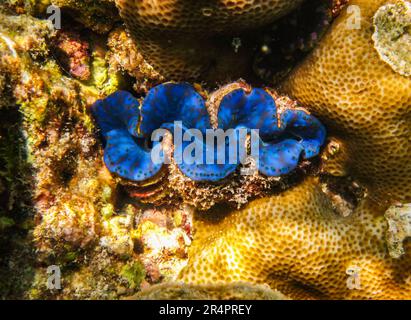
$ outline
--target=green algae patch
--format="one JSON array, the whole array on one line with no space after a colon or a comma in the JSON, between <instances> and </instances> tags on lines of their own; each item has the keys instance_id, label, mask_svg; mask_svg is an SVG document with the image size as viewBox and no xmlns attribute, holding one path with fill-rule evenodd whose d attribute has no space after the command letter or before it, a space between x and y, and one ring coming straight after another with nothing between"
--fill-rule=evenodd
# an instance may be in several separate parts
<instances>
[{"instance_id":1,"label":"green algae patch","mask_svg":"<svg viewBox=\"0 0 411 320\"><path fill-rule=\"evenodd\" d=\"M123 278L127 280L128 283L130 288L138 288L143 280L145 279L146 273L143 265L139 262L133 262L133 263L125 265L121 270L120 274Z\"/></svg>"},{"instance_id":2,"label":"green algae patch","mask_svg":"<svg viewBox=\"0 0 411 320\"><path fill-rule=\"evenodd\" d=\"M15 223L13 219L6 217L0 217L0 231L1 231L7 228L14 226Z\"/></svg>"}]
</instances>

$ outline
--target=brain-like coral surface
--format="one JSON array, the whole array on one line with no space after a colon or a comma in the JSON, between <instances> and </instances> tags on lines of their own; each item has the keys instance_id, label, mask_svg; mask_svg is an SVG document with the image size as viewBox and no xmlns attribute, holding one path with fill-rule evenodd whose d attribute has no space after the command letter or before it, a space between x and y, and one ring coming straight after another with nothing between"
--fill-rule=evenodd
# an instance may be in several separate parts
<instances>
[{"instance_id":1,"label":"brain-like coral surface","mask_svg":"<svg viewBox=\"0 0 411 320\"><path fill-rule=\"evenodd\" d=\"M327 124L330 134L341 140L342 154L349 154L340 159L348 172L357 178L369 189L371 197L388 202L409 202L411 198L411 164L409 160L411 153L410 131L411 127L411 78L396 72L391 66L381 59L373 39L373 35L376 29L374 25L374 17L381 7L394 2L379 0L357 0L350 2L351 10L345 10L336 21L321 43L301 66L297 68L284 85L285 91L310 107L311 111Z\"/></svg>"},{"instance_id":2,"label":"brain-like coral surface","mask_svg":"<svg viewBox=\"0 0 411 320\"><path fill-rule=\"evenodd\" d=\"M318 178L309 178L301 184L278 195L253 201L242 210L232 212L224 218L218 217L217 211L210 216L198 215L194 224L197 231L191 250L188 264L179 277L184 282L199 284L216 283L227 283L235 281L246 281L254 283L266 283L292 298L361 299L411 299L411 250L410 243L406 244L406 254L398 260L389 257L385 241L386 222L377 209L367 201L362 202L352 216L344 217L335 213L329 198L322 190ZM357 280L360 286L354 287Z\"/></svg>"},{"instance_id":3,"label":"brain-like coral surface","mask_svg":"<svg viewBox=\"0 0 411 320\"><path fill-rule=\"evenodd\" d=\"M163 75L174 80L185 80L198 77L215 64L223 65L222 60L231 64L236 64L239 69L243 68L244 56L240 54L233 54L230 38L241 32L259 27L272 22L286 14L301 4L303 0L269 0L257 1L253 0L217 1L197 1L179 0L151 1L117 0L116 3L120 11L121 16L136 40L136 45L141 49L144 56ZM215 39L219 35L228 35L229 37L224 40Z\"/></svg>"},{"instance_id":4,"label":"brain-like coral surface","mask_svg":"<svg viewBox=\"0 0 411 320\"><path fill-rule=\"evenodd\" d=\"M129 0L116 0L116 3L122 11L122 15L125 21L129 21L131 25L139 25L156 31L175 30L202 35L213 32L224 33L244 29L251 27L257 27L273 21L279 17L284 15L301 4L301 0L286 1L282 0L264 0L260 1L252 0L225 0L216 2L204 0L197 1L181 0L149 1Z\"/></svg>"},{"instance_id":5,"label":"brain-like coral surface","mask_svg":"<svg viewBox=\"0 0 411 320\"><path fill-rule=\"evenodd\" d=\"M347 216L337 213L334 197L329 194L326 186L317 178L308 178L301 184L280 194L251 202L245 209L232 212L223 218L198 215L193 227L197 230L188 265L179 276L181 280L191 283L246 281L268 284L293 298L356 298L393 299L410 298L411 287L410 260L410 245L405 239L408 233L408 211L402 209L384 214L390 203L409 201L411 184L409 171L410 143L410 78L402 75L381 59L373 41L375 13L390 1L354 1L335 22L321 43L307 60L285 82L283 89L304 103L327 124L332 141L328 155L323 155L325 173L335 175L352 176L368 189L364 197Z\"/></svg>"}]
</instances>

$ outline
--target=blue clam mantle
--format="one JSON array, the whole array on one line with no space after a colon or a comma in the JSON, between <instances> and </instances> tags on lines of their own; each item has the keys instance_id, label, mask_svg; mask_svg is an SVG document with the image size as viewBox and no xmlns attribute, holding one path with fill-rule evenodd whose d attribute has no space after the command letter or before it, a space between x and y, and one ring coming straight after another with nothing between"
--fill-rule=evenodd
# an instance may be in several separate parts
<instances>
[{"instance_id":1,"label":"blue clam mantle","mask_svg":"<svg viewBox=\"0 0 411 320\"><path fill-rule=\"evenodd\" d=\"M204 159L201 163L193 162L183 158L176 162L183 174L196 181L218 181L233 173L240 164L239 150L235 150L238 161L227 161L232 152L231 146L225 146L226 162L220 164L217 160L217 145L210 149L205 140L206 134L211 131L210 118L206 108L204 99L188 84L166 83L151 89L141 105L129 92L118 91L104 99L98 101L91 107L105 141L104 160L108 169L123 178L139 182L152 178L162 169L163 163L153 162L151 155L153 147L161 150L161 143L157 141L150 143L153 132L158 129L167 129L173 134L179 130L184 134L196 129L201 135L192 136L193 141L203 146L200 158ZM242 89L236 89L223 97L218 110L218 129L226 130L233 129L233 137L238 140L242 139L239 131L251 133L252 129L259 129L259 150L258 169L261 174L268 176L279 176L292 172L298 165L300 158L308 159L318 155L326 137L325 127L314 117L301 109L287 109L279 113L273 97L263 89L254 89L248 93ZM174 158L178 157L193 142L185 140L174 146ZM216 161L205 161L210 155Z\"/></svg>"}]
</instances>

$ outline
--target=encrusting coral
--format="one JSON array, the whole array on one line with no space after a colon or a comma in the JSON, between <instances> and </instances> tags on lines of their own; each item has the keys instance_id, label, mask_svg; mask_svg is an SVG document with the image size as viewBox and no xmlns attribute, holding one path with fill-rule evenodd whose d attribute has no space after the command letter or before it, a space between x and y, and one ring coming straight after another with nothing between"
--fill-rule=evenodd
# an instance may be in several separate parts
<instances>
[{"instance_id":1,"label":"encrusting coral","mask_svg":"<svg viewBox=\"0 0 411 320\"><path fill-rule=\"evenodd\" d=\"M112 29L115 23L119 21L119 17L116 8L115 10L114 0L101 0L97 1L93 0L47 0L53 5L57 7L61 10L63 10L76 20L80 22L87 27L98 33L107 33Z\"/></svg>"},{"instance_id":2,"label":"encrusting coral","mask_svg":"<svg viewBox=\"0 0 411 320\"><path fill-rule=\"evenodd\" d=\"M93 0L3 0L2 9L13 14L29 14L36 17L47 17L53 14L62 15L60 16L64 21L59 20L64 24L66 23L71 23L74 21L66 20L67 17L70 17L88 28L92 29L94 32L102 34L109 32L117 22L120 22L120 18L114 4L114 0L101 0L97 1Z\"/></svg>"},{"instance_id":3,"label":"encrusting coral","mask_svg":"<svg viewBox=\"0 0 411 320\"><path fill-rule=\"evenodd\" d=\"M399 259L394 259L389 256L385 240L387 223L379 209L366 200L361 202L354 213L348 217L343 217L334 211L329 197L322 192L318 178L310 177L300 184L277 195L252 201L244 209L231 212L214 210L207 215L197 215L193 225L197 231L189 253L189 261L177 280L192 284L227 283L239 281L269 284L272 289L278 290L291 298L304 299L411 299L411 243L404 243L405 254ZM347 284L357 276L359 287L353 288ZM353 269L357 270L355 274L347 274Z\"/></svg>"},{"instance_id":4,"label":"encrusting coral","mask_svg":"<svg viewBox=\"0 0 411 320\"><path fill-rule=\"evenodd\" d=\"M146 62L141 54L137 49L132 40L123 27L118 27L111 31L108 37L107 46L109 47L109 51L107 55L111 71L112 72L118 71L125 72L135 81L133 88L137 93L146 93L152 87L164 81L164 78L150 65Z\"/></svg>"},{"instance_id":5,"label":"encrusting coral","mask_svg":"<svg viewBox=\"0 0 411 320\"><path fill-rule=\"evenodd\" d=\"M117 0L116 3L120 11L120 15L133 35L137 46L147 60L164 76L171 80L185 80L194 79L200 76L204 78L216 76L217 70L224 74L224 68L235 65L238 72L247 66L247 61L250 53L244 44L236 53L232 46L233 39L239 34L252 30L270 23L290 12L301 4L303 0L269 0L257 1L253 0L223 1L218 2L177 0L153 1ZM234 70L230 70L232 74Z\"/></svg>"},{"instance_id":6,"label":"encrusting coral","mask_svg":"<svg viewBox=\"0 0 411 320\"><path fill-rule=\"evenodd\" d=\"M17 55L3 55L2 59L16 59L12 62L18 72L14 72L13 76L19 75L12 92L23 116L21 129L26 137L26 147L28 151L28 161L33 170L33 176L28 180L34 187L31 193L40 222L34 232L40 252L47 252L50 244L47 239L62 239L59 246L52 244L56 250L68 251L71 244L74 247L83 247L93 241L98 230L97 203L102 203L101 194L105 187L113 187L109 176L99 173L99 160L96 156L95 140L93 136L90 118L85 112L85 105L80 95L85 94L88 98L97 97L97 93L64 76L55 61L50 58L50 51L47 45L55 35L51 27L43 20L39 20L25 16L19 16L2 19L2 34L7 35ZM40 66L37 62L45 59L49 62ZM13 34L15 28L19 30L18 35ZM87 190L88 197L83 193ZM27 189L20 192L29 192Z\"/></svg>"},{"instance_id":7,"label":"encrusting coral","mask_svg":"<svg viewBox=\"0 0 411 320\"><path fill-rule=\"evenodd\" d=\"M138 263L138 256L134 253L133 242L138 240L138 235L133 238L131 234L135 227L135 216L139 214L138 208L121 204L117 205L116 184L103 163L91 115L87 109L99 97L116 91L122 79L119 73L109 71L110 63L103 45L94 37L86 37L90 53L90 80L77 80L63 70L53 54L56 32L47 21L24 15L11 16L0 13L0 111L3 119L0 128L0 164L5 163L5 169L0 171L0 191L4 207L15 208L12 216L0 210L0 228L7 231L2 238L1 265L9 267L0 269L1 280L0 297L48 298L60 296L76 298L114 298L119 296L116 285L125 286L124 294L132 294L139 289L140 283L128 284L122 280L121 271L125 264ZM56 264L60 266L65 280L63 290L51 292L45 286L47 265ZM170 253L164 259L171 271L176 254ZM77 271L65 269L68 264L82 266ZM61 43L65 46L65 38L60 38ZM134 273L138 268L130 268ZM183 260L178 258L176 264Z\"/></svg>"},{"instance_id":8,"label":"encrusting coral","mask_svg":"<svg viewBox=\"0 0 411 320\"><path fill-rule=\"evenodd\" d=\"M167 208L155 207L145 210L139 218L137 228L133 231L132 236L135 241L135 246L134 251L141 252L140 259L145 268L147 275L147 279L153 283L157 283L161 281L169 281L174 279L176 274L186 265L187 259L188 249L191 243L193 235L192 222L193 209L187 205L178 210L174 210ZM143 283L141 287L147 287L147 283ZM166 257L173 257L172 259Z\"/></svg>"},{"instance_id":9,"label":"encrusting coral","mask_svg":"<svg viewBox=\"0 0 411 320\"><path fill-rule=\"evenodd\" d=\"M410 157L411 143L409 138L411 127L411 78L398 73L381 59L373 39L374 32L379 28L373 24L375 14L381 15L381 7L396 2L379 0L356 0L349 4L360 10L343 11L319 45L305 62L294 71L283 86L284 91L294 97L306 106L326 124L330 135L341 141L341 151L335 155L335 165L339 165L347 174L352 176L368 189L369 196L378 201L383 201L387 207L397 201L404 203L411 201L411 166ZM410 52L409 42L404 40L404 46L408 43L408 49L403 47L400 52ZM408 35L402 35L405 40L410 36L409 28L404 30ZM402 21L398 27L402 30Z\"/></svg>"},{"instance_id":10,"label":"encrusting coral","mask_svg":"<svg viewBox=\"0 0 411 320\"><path fill-rule=\"evenodd\" d=\"M267 283L293 298L314 298L409 299L411 295L411 248L409 242L404 241L408 233L408 212L404 210L402 215L384 214L389 204L410 199L411 181L409 163L410 97L410 79L401 75L380 59L372 38L374 32L373 19L375 13L386 1L361 1L350 2L361 10L361 28L357 29L347 11L341 15L309 58L285 82L283 89L302 101L310 110L327 124L332 141L323 157L324 173L339 176L350 176L358 180L368 190L346 217L337 212L328 193L323 191L321 180L317 178L308 178L301 184L276 195L251 202L245 209L232 212L221 218L198 216L194 221L194 227L197 231L190 253L188 266L182 271L179 279L189 283L248 281L256 283Z\"/></svg>"},{"instance_id":11,"label":"encrusting coral","mask_svg":"<svg viewBox=\"0 0 411 320\"><path fill-rule=\"evenodd\" d=\"M130 299L155 300L209 300L286 300L287 298L281 293L271 290L268 286L258 285L242 282L232 283L225 285L188 285L182 282L169 282L153 286L135 296L127 298Z\"/></svg>"}]
</instances>

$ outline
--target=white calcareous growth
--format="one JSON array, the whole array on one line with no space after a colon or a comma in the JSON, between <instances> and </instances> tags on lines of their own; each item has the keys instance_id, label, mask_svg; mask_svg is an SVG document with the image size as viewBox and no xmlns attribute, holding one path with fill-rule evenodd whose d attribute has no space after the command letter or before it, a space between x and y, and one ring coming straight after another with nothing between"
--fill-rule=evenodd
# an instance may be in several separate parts
<instances>
[{"instance_id":1,"label":"white calcareous growth","mask_svg":"<svg viewBox=\"0 0 411 320\"><path fill-rule=\"evenodd\" d=\"M396 72L407 77L411 76L411 2L407 1L398 1L397 3L384 5L377 10L373 20L375 30L373 36L374 46L382 60L388 64Z\"/></svg>"},{"instance_id":2,"label":"white calcareous growth","mask_svg":"<svg viewBox=\"0 0 411 320\"><path fill-rule=\"evenodd\" d=\"M406 253L405 252L403 245L403 243L406 238L411 237L411 204L392 205L386 212L385 217L388 223L388 228L386 236L387 244L389 251L390 256L394 258L399 258Z\"/></svg>"}]
</instances>

